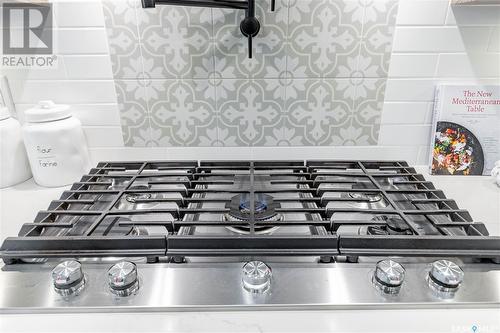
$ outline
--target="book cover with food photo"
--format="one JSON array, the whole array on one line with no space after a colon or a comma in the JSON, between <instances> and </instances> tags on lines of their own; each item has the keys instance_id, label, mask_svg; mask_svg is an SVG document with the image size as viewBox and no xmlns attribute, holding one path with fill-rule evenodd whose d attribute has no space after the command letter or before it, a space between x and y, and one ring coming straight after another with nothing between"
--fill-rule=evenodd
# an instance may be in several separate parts
<instances>
[{"instance_id":1,"label":"book cover with food photo","mask_svg":"<svg viewBox=\"0 0 500 333\"><path fill-rule=\"evenodd\" d=\"M430 162L431 174L444 175L489 175L496 161L500 159L500 86L482 86L442 85L437 88L434 107L433 130L431 141L431 151Z\"/></svg>"}]
</instances>

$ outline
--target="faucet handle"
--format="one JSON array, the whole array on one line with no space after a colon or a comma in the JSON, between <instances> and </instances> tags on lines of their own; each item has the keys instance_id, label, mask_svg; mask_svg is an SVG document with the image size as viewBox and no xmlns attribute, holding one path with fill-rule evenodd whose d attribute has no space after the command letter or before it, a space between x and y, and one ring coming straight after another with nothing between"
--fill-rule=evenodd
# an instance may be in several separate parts
<instances>
[{"instance_id":1,"label":"faucet handle","mask_svg":"<svg viewBox=\"0 0 500 333\"><path fill-rule=\"evenodd\" d=\"M248 38L249 58L251 59L253 56L253 37L257 36L260 30L260 23L256 17L254 16L248 16L241 22L240 27L240 29L243 35Z\"/></svg>"},{"instance_id":2,"label":"faucet handle","mask_svg":"<svg viewBox=\"0 0 500 333\"><path fill-rule=\"evenodd\" d=\"M145 8L155 8L155 0L142 0L142 7Z\"/></svg>"}]
</instances>

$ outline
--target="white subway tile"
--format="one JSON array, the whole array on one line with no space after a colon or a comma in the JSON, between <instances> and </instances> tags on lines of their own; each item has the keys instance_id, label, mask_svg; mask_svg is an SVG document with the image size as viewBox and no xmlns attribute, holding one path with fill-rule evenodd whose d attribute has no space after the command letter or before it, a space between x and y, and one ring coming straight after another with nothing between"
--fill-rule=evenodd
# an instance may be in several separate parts
<instances>
[{"instance_id":1,"label":"white subway tile","mask_svg":"<svg viewBox=\"0 0 500 333\"><path fill-rule=\"evenodd\" d=\"M85 127L84 125L83 129L87 140L87 144L91 147L120 147L124 146L121 127L109 127L105 126Z\"/></svg>"},{"instance_id":2,"label":"white subway tile","mask_svg":"<svg viewBox=\"0 0 500 333\"><path fill-rule=\"evenodd\" d=\"M81 120L83 125L88 126L121 126L120 116L119 109L117 104L112 103L110 104L78 104L72 105L72 113Z\"/></svg>"},{"instance_id":3,"label":"white subway tile","mask_svg":"<svg viewBox=\"0 0 500 333\"><path fill-rule=\"evenodd\" d=\"M431 127L430 125L397 125L383 124L380 129L379 144L381 146L389 146L393 145L398 146L418 146L425 145L429 144Z\"/></svg>"},{"instance_id":4,"label":"white subway tile","mask_svg":"<svg viewBox=\"0 0 500 333\"><path fill-rule=\"evenodd\" d=\"M177 160L181 159L196 160L200 159L237 160L247 160L252 159L259 160L264 159L287 160L294 159L298 160L305 159L351 159L392 160L404 160L411 164L416 164L419 146L369 146L364 147L226 147L223 149L211 147L148 148L146 149L125 147L111 148L90 147L91 158L95 163L102 161L120 161L127 160L131 161L140 160Z\"/></svg>"},{"instance_id":5,"label":"white subway tile","mask_svg":"<svg viewBox=\"0 0 500 333\"><path fill-rule=\"evenodd\" d=\"M459 52L464 50L464 44L459 29L456 27L407 27L401 26L396 28L394 39L393 52Z\"/></svg>"},{"instance_id":6,"label":"white subway tile","mask_svg":"<svg viewBox=\"0 0 500 333\"><path fill-rule=\"evenodd\" d=\"M74 104L99 103L116 103L116 95L113 80L99 81L45 81L41 80L35 81L21 81L13 80L10 81L13 98L16 103L29 104L36 103L41 100L45 100L50 99L57 103Z\"/></svg>"},{"instance_id":7,"label":"white subway tile","mask_svg":"<svg viewBox=\"0 0 500 333\"><path fill-rule=\"evenodd\" d=\"M386 88L385 101L419 101L423 102L428 101L433 101L434 99L435 86L436 84L434 79L388 79Z\"/></svg>"},{"instance_id":8,"label":"white subway tile","mask_svg":"<svg viewBox=\"0 0 500 333\"><path fill-rule=\"evenodd\" d=\"M121 126L118 105L113 103L108 104L70 104L71 108L72 114L78 118L84 126ZM27 109L31 108L36 104L16 104L16 109L20 117L23 118L23 114Z\"/></svg>"},{"instance_id":9,"label":"white subway tile","mask_svg":"<svg viewBox=\"0 0 500 333\"><path fill-rule=\"evenodd\" d=\"M19 67L7 68L1 68L1 74L7 76L9 80L37 80L41 79L46 80L63 80L67 78L65 68L64 61L63 57L59 56L56 63L56 66L51 68L23 68Z\"/></svg>"},{"instance_id":10,"label":"white subway tile","mask_svg":"<svg viewBox=\"0 0 500 333\"><path fill-rule=\"evenodd\" d=\"M438 54L408 54L394 53L392 55L389 70L389 77L434 77L436 66L438 58Z\"/></svg>"},{"instance_id":11,"label":"white subway tile","mask_svg":"<svg viewBox=\"0 0 500 333\"><path fill-rule=\"evenodd\" d=\"M493 28L491 34L490 39L488 45L487 52L495 52L500 53L500 27L495 27L497 28Z\"/></svg>"},{"instance_id":12,"label":"white subway tile","mask_svg":"<svg viewBox=\"0 0 500 333\"><path fill-rule=\"evenodd\" d=\"M500 77L500 54L474 53L463 53L459 54L440 54L437 71L437 77L469 77L473 78L478 77Z\"/></svg>"},{"instance_id":13,"label":"white subway tile","mask_svg":"<svg viewBox=\"0 0 500 333\"><path fill-rule=\"evenodd\" d=\"M425 124L430 123L433 107L433 102L385 102L383 106L382 118L381 123L384 124Z\"/></svg>"},{"instance_id":14,"label":"white subway tile","mask_svg":"<svg viewBox=\"0 0 500 333\"><path fill-rule=\"evenodd\" d=\"M109 55L68 55L64 57L64 62L68 79L113 79L112 67Z\"/></svg>"},{"instance_id":15,"label":"white subway tile","mask_svg":"<svg viewBox=\"0 0 500 333\"><path fill-rule=\"evenodd\" d=\"M113 79L112 67L109 55L59 55L55 67L51 68L2 68L2 74L7 76L10 80L50 80L83 79Z\"/></svg>"},{"instance_id":16,"label":"white subway tile","mask_svg":"<svg viewBox=\"0 0 500 333\"><path fill-rule=\"evenodd\" d=\"M256 160L275 159L279 160L302 159L331 159L374 160L405 160L412 164L415 163L418 153L417 147L399 146L358 146L354 147L253 147L251 153L251 158ZM228 159L232 156L226 156Z\"/></svg>"},{"instance_id":17,"label":"white subway tile","mask_svg":"<svg viewBox=\"0 0 500 333\"><path fill-rule=\"evenodd\" d=\"M433 102L436 86L443 84L472 84L499 85L499 78L474 78L458 77L456 78L446 78L424 79L415 79L411 78L405 79L388 79L385 97L385 102Z\"/></svg>"},{"instance_id":18,"label":"white subway tile","mask_svg":"<svg viewBox=\"0 0 500 333\"><path fill-rule=\"evenodd\" d=\"M101 0L80 0L76 1L72 0L60 0L53 3L54 20L58 27L104 27L104 17Z\"/></svg>"},{"instance_id":19,"label":"white subway tile","mask_svg":"<svg viewBox=\"0 0 500 333\"><path fill-rule=\"evenodd\" d=\"M397 27L395 32L393 52L428 52L432 53L443 52L463 52L471 50L475 52L486 51L492 27L486 26L482 27L476 26L471 26L457 27L453 26L431 27Z\"/></svg>"},{"instance_id":20,"label":"white subway tile","mask_svg":"<svg viewBox=\"0 0 500 333\"><path fill-rule=\"evenodd\" d=\"M475 52L473 53L485 52L487 51L489 42L493 27L487 26L464 26L458 28L460 32L463 44L467 52Z\"/></svg>"},{"instance_id":21,"label":"white subway tile","mask_svg":"<svg viewBox=\"0 0 500 333\"><path fill-rule=\"evenodd\" d=\"M426 145L419 147L419 151L417 160L416 164L419 165L427 165L427 167L430 163L430 142L429 145Z\"/></svg>"},{"instance_id":22,"label":"white subway tile","mask_svg":"<svg viewBox=\"0 0 500 333\"><path fill-rule=\"evenodd\" d=\"M66 28L62 29L58 29L54 30L54 34L55 54L109 54L109 51L106 32L105 28Z\"/></svg>"},{"instance_id":23,"label":"white subway tile","mask_svg":"<svg viewBox=\"0 0 500 333\"><path fill-rule=\"evenodd\" d=\"M449 0L413 0L409 1L400 1L398 14L396 24L401 25L440 25L444 24L446 17L449 4Z\"/></svg>"},{"instance_id":24,"label":"white subway tile","mask_svg":"<svg viewBox=\"0 0 500 333\"><path fill-rule=\"evenodd\" d=\"M482 25L500 25L500 5L492 5L474 6L471 5L467 6L449 6L446 22L447 25L453 25L464 26L471 25L475 26Z\"/></svg>"}]
</instances>

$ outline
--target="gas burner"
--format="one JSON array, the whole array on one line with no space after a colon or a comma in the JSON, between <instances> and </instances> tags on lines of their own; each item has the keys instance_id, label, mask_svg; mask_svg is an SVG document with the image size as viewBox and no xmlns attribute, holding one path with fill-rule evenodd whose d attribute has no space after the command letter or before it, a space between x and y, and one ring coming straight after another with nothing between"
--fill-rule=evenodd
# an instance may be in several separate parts
<instances>
[{"instance_id":1,"label":"gas burner","mask_svg":"<svg viewBox=\"0 0 500 333\"><path fill-rule=\"evenodd\" d=\"M254 211L256 215L264 213L267 209L268 207L266 202L259 201L255 201L254 204ZM247 215L251 214L251 203L250 201L247 201L240 203L239 208L241 213Z\"/></svg>"},{"instance_id":2,"label":"gas burner","mask_svg":"<svg viewBox=\"0 0 500 333\"><path fill-rule=\"evenodd\" d=\"M389 205L388 203L380 193L377 193L377 189L374 184L367 182L361 181L352 185L352 189L359 190L368 190L365 192L346 192L340 194L341 198L345 199L345 200L350 208L363 209L382 209L388 207Z\"/></svg>"},{"instance_id":3,"label":"gas burner","mask_svg":"<svg viewBox=\"0 0 500 333\"><path fill-rule=\"evenodd\" d=\"M139 200L142 200L151 199L152 195L149 193L130 193L125 196L125 200L130 203L135 203Z\"/></svg>"},{"instance_id":4,"label":"gas burner","mask_svg":"<svg viewBox=\"0 0 500 333\"><path fill-rule=\"evenodd\" d=\"M264 226L260 225L255 227L255 234L260 235L271 234L278 230L280 226ZM242 225L240 226L229 226L225 228L230 231L238 234L247 235L251 234L251 230L250 225ZM222 218L226 222L244 222L248 220L241 220L229 214L224 214ZM273 217L268 219L262 220L262 222L267 222L271 223L278 222L283 220L283 216L277 212Z\"/></svg>"},{"instance_id":5,"label":"gas burner","mask_svg":"<svg viewBox=\"0 0 500 333\"><path fill-rule=\"evenodd\" d=\"M349 196L354 199L362 201L370 202L371 203L375 202L379 202L383 199L381 195L377 193L365 193L355 192L353 193L349 193Z\"/></svg>"},{"instance_id":6,"label":"gas burner","mask_svg":"<svg viewBox=\"0 0 500 333\"><path fill-rule=\"evenodd\" d=\"M274 211L281 206L277 203L273 203L273 197L265 194L255 194L254 199L254 203L253 216L255 221L272 223L280 221L283 219L283 215ZM230 208L230 212L223 215L222 217L224 222L249 222L252 215L252 207L249 193L235 196L231 200L225 207ZM260 225L255 227L255 234L270 234L280 228L277 226L264 226ZM231 231L240 234L251 234L251 229L250 225L243 225L241 226L231 226L225 227Z\"/></svg>"},{"instance_id":7,"label":"gas burner","mask_svg":"<svg viewBox=\"0 0 500 333\"><path fill-rule=\"evenodd\" d=\"M366 229L369 235L411 235L413 234L409 227L404 220L399 217L392 217L388 218L388 217L377 216L371 220L377 221L381 221L381 220L385 221L385 225L379 226L370 226Z\"/></svg>"},{"instance_id":8,"label":"gas burner","mask_svg":"<svg viewBox=\"0 0 500 333\"><path fill-rule=\"evenodd\" d=\"M385 199L379 194L375 193L351 192L341 193L340 197L346 200L346 202L342 203L350 208L359 209L383 209L388 207L389 205Z\"/></svg>"},{"instance_id":9,"label":"gas burner","mask_svg":"<svg viewBox=\"0 0 500 333\"><path fill-rule=\"evenodd\" d=\"M382 222L386 222L389 218L388 216L384 215L376 215L378 216L374 216L371 220L371 221L375 221L377 222L381 221Z\"/></svg>"},{"instance_id":10,"label":"gas burner","mask_svg":"<svg viewBox=\"0 0 500 333\"><path fill-rule=\"evenodd\" d=\"M140 200L144 200L149 199L152 197L151 193L129 193L125 195L125 200L130 203L135 203ZM150 185L146 183L147 184L139 184L131 186L130 186L129 190L136 191L148 190L152 187Z\"/></svg>"}]
</instances>

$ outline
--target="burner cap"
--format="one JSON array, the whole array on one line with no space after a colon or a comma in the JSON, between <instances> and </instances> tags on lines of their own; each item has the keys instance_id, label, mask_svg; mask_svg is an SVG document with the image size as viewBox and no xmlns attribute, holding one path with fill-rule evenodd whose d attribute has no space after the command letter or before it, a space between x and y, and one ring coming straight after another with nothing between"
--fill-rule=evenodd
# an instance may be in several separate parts
<instances>
[{"instance_id":1,"label":"burner cap","mask_svg":"<svg viewBox=\"0 0 500 333\"><path fill-rule=\"evenodd\" d=\"M269 222L269 226L260 225L255 227L256 234L266 234L271 233L278 229L278 226L273 226L272 223L283 219L283 215L276 212L275 209L280 207L279 203L273 202L273 197L265 194L255 194L254 201L254 220L261 222ZM226 204L226 207L230 209L229 213L223 215L223 220L233 222L237 221L240 222L250 221L251 215L251 202L249 194L241 194L232 198L230 203ZM227 229L239 234L250 234L250 225L239 225L237 226L228 226Z\"/></svg>"},{"instance_id":2,"label":"burner cap","mask_svg":"<svg viewBox=\"0 0 500 333\"><path fill-rule=\"evenodd\" d=\"M382 196L380 194L376 193L367 193L355 192L351 192L353 193L349 193L349 196L354 199L370 202L378 202L382 200Z\"/></svg>"},{"instance_id":3,"label":"burner cap","mask_svg":"<svg viewBox=\"0 0 500 333\"><path fill-rule=\"evenodd\" d=\"M380 193L372 192L352 192L348 194L351 198L362 201L371 202L378 202L383 200L382 196ZM352 185L352 189L358 189L377 190L376 186L370 182L361 181Z\"/></svg>"},{"instance_id":4,"label":"burner cap","mask_svg":"<svg viewBox=\"0 0 500 333\"><path fill-rule=\"evenodd\" d=\"M411 233L409 226L406 224L404 220L399 217L393 217L388 219L387 218L386 224L389 232L393 231L394 233L401 234L408 234L409 231Z\"/></svg>"},{"instance_id":5,"label":"burner cap","mask_svg":"<svg viewBox=\"0 0 500 333\"><path fill-rule=\"evenodd\" d=\"M254 210L255 214L260 214L267 210L268 207L266 203L264 202L259 201L255 201L254 204ZM246 201L242 203L241 203L239 207L241 212L245 214L251 214L251 203L250 201Z\"/></svg>"},{"instance_id":6,"label":"burner cap","mask_svg":"<svg viewBox=\"0 0 500 333\"><path fill-rule=\"evenodd\" d=\"M265 194L255 194L254 199L253 215L255 221L263 221L272 219L273 217L277 215L275 209L279 207L279 204L273 202L273 197ZM251 217L252 213L251 201L250 194L241 194L232 198L230 203L225 206L230 209L229 215L241 221L249 221Z\"/></svg>"},{"instance_id":7,"label":"burner cap","mask_svg":"<svg viewBox=\"0 0 500 333\"><path fill-rule=\"evenodd\" d=\"M373 217L371 221L378 221L385 222L385 225L369 226L367 229L368 234L373 235L411 235L413 234L408 225L399 217L390 217L382 215Z\"/></svg>"},{"instance_id":8,"label":"burner cap","mask_svg":"<svg viewBox=\"0 0 500 333\"><path fill-rule=\"evenodd\" d=\"M129 193L125 195L125 199L126 201L132 203L136 203L138 199L139 200L149 199L152 197L151 193ZM135 185L130 187L129 190L139 190L137 191L143 190L147 190L151 188L148 184L143 184L139 185Z\"/></svg>"},{"instance_id":9,"label":"burner cap","mask_svg":"<svg viewBox=\"0 0 500 333\"><path fill-rule=\"evenodd\" d=\"M371 220L372 221L379 221L384 222L388 220L389 218L388 216L384 215L378 215L374 216Z\"/></svg>"},{"instance_id":10,"label":"burner cap","mask_svg":"<svg viewBox=\"0 0 500 333\"><path fill-rule=\"evenodd\" d=\"M130 193L125 196L125 200L131 203L135 203L139 200L149 199L152 197L150 193Z\"/></svg>"}]
</instances>

